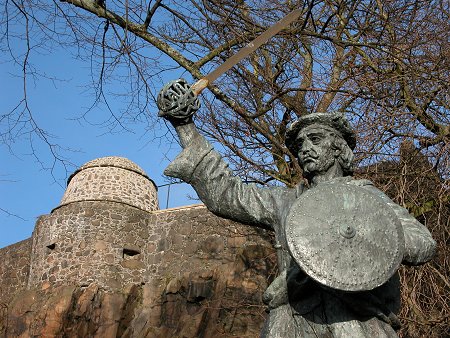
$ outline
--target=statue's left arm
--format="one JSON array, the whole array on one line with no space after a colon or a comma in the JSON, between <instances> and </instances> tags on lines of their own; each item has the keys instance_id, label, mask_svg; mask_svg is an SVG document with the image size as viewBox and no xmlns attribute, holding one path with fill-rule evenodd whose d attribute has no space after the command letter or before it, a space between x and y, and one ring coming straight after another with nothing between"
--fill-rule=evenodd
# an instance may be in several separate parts
<instances>
[{"instance_id":1,"label":"statue's left arm","mask_svg":"<svg viewBox=\"0 0 450 338\"><path fill-rule=\"evenodd\" d=\"M375 193L379 196L393 209L401 223L404 231L405 245L405 251L403 261L404 264L411 265L420 265L430 260L434 256L436 248L436 244L427 228L413 217L406 209L393 202L389 197L372 185L368 185L367 188Z\"/></svg>"}]
</instances>

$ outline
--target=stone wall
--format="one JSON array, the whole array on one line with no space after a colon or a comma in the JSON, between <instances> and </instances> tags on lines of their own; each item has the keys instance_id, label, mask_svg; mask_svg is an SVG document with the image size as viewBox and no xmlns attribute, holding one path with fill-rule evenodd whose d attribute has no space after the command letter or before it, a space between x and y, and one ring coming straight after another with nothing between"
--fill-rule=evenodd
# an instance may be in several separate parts
<instances>
[{"instance_id":1,"label":"stone wall","mask_svg":"<svg viewBox=\"0 0 450 338\"><path fill-rule=\"evenodd\" d=\"M108 288L120 288L126 284L144 282L146 270L142 261L142 252L146 250L150 217L150 213L120 203L97 201L71 203L53 211L50 215L42 216L36 226L33 235L33 259L28 284L30 288L38 286L43 283L49 283L53 285L88 285L94 281Z\"/></svg>"},{"instance_id":2,"label":"stone wall","mask_svg":"<svg viewBox=\"0 0 450 338\"><path fill-rule=\"evenodd\" d=\"M39 219L33 234L32 259L28 288L16 294L0 316L0 336L31 336L150 337L154 338L177 337L258 337L265 317L265 307L262 303L262 294L276 274L276 256L272 243L272 233L215 216L203 206L192 206L149 213L120 203L92 201L72 203L61 207Z\"/></svg>"},{"instance_id":3,"label":"stone wall","mask_svg":"<svg viewBox=\"0 0 450 338\"><path fill-rule=\"evenodd\" d=\"M141 168L127 159L115 157L106 157L90 161L81 167L71 176L61 204L48 215L41 216L36 223L32 238L0 250L0 337L137 337L163 338L168 337L257 337L264 321L266 308L262 303L262 294L276 274L276 257L271 233L215 216L202 205L162 210L158 210L156 187Z\"/></svg>"},{"instance_id":4,"label":"stone wall","mask_svg":"<svg viewBox=\"0 0 450 338\"><path fill-rule=\"evenodd\" d=\"M0 249L0 304L8 303L15 293L26 287L28 278L30 262L31 240L30 238L7 247Z\"/></svg>"},{"instance_id":5,"label":"stone wall","mask_svg":"<svg viewBox=\"0 0 450 338\"><path fill-rule=\"evenodd\" d=\"M73 203L58 208L49 215L43 216L38 220L33 236L32 261L28 287L37 287L44 283L55 285L88 285L95 282L107 289L119 289L129 284L146 283L156 278L169 279L194 271L198 274L209 272L218 266L235 260L235 256L245 249L250 250L254 245L271 247L270 238L263 230L256 229L215 216L203 206L196 206L164 210L148 213L130 206L112 202L91 201Z\"/></svg>"}]
</instances>

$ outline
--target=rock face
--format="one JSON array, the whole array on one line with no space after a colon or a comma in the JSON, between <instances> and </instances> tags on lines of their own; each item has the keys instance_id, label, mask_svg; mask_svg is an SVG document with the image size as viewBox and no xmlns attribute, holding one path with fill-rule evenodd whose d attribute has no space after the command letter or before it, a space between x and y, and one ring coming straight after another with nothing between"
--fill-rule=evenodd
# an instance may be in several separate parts
<instances>
[{"instance_id":1,"label":"rock face","mask_svg":"<svg viewBox=\"0 0 450 338\"><path fill-rule=\"evenodd\" d=\"M144 283L131 283L122 288L113 288L93 282L87 286L73 285L53 285L46 281L41 283L40 287L19 291L0 316L0 332L5 337L191 337L258 337L265 317L265 307L261 301L262 294L275 273L276 260L274 252L269 245L270 239L263 233L250 229L245 233L241 231L234 238L225 227L219 227L222 231L226 231L230 237L211 237L190 233L194 240L192 245L196 247L192 254L186 254L186 259L172 257L170 267L162 274L155 274ZM200 216L215 218L202 208L200 212ZM162 253L161 264L168 259ZM186 214L192 219L193 215L192 210ZM229 221L219 220L222 226Z\"/></svg>"},{"instance_id":2,"label":"rock face","mask_svg":"<svg viewBox=\"0 0 450 338\"><path fill-rule=\"evenodd\" d=\"M39 217L31 239L0 250L0 337L217 337L258 337L265 317L265 307L262 303L262 294L276 274L276 257L270 233L214 216L203 205L157 211L157 200L142 202L150 196L156 198L154 186L141 169L128 160L109 158L89 162L73 175L60 206L54 209L51 214ZM117 191L123 192L122 196L116 196Z\"/></svg>"}]
</instances>

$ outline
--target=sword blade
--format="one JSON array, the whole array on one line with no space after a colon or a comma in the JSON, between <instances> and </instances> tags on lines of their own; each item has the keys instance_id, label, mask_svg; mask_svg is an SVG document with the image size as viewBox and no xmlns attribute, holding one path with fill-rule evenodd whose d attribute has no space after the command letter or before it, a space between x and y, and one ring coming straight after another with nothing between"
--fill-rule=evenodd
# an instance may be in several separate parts
<instances>
[{"instance_id":1,"label":"sword blade","mask_svg":"<svg viewBox=\"0 0 450 338\"><path fill-rule=\"evenodd\" d=\"M271 38L281 31L284 28L297 19L301 15L302 11L301 9L297 9L288 14L265 31L237 52L236 54L229 58L217 68L203 78L198 81L191 87L195 94L197 95L210 83L217 79L221 75L230 69L235 65L248 56Z\"/></svg>"}]
</instances>

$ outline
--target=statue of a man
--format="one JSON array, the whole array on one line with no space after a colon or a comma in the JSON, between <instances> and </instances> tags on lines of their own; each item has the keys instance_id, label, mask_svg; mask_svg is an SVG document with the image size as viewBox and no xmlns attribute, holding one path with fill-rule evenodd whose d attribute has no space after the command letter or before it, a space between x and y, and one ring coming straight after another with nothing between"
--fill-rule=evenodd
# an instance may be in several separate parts
<instances>
[{"instance_id":1,"label":"statue of a man","mask_svg":"<svg viewBox=\"0 0 450 338\"><path fill-rule=\"evenodd\" d=\"M328 287L311 278L293 258L289 250L286 229L287 218L294 203L307 191L331 182L363 188L382 199L386 206L400 222L404 237L401 260L406 264L413 265L423 264L432 258L435 250L435 243L428 230L403 208L393 202L367 180L357 180L352 178L353 149L356 142L353 130L343 115L338 113L310 114L302 117L291 125L287 133L286 146L295 154L309 183L309 187L301 183L296 188L270 187L263 188L252 184L246 184L233 174L221 157L198 132L190 116L182 116L167 108L164 116L176 128L183 150L165 170L166 175L178 178L192 185L207 208L216 215L251 225L273 230L275 234L280 274L268 288L263 299L270 311L260 337L294 338L299 337L397 337L395 330L400 326L396 314L399 310L400 300L398 274L394 275L381 285L369 290L350 292ZM167 85L160 94L159 109L174 107L180 95L173 95ZM198 108L198 100L191 95L187 103L189 115Z\"/></svg>"}]
</instances>

